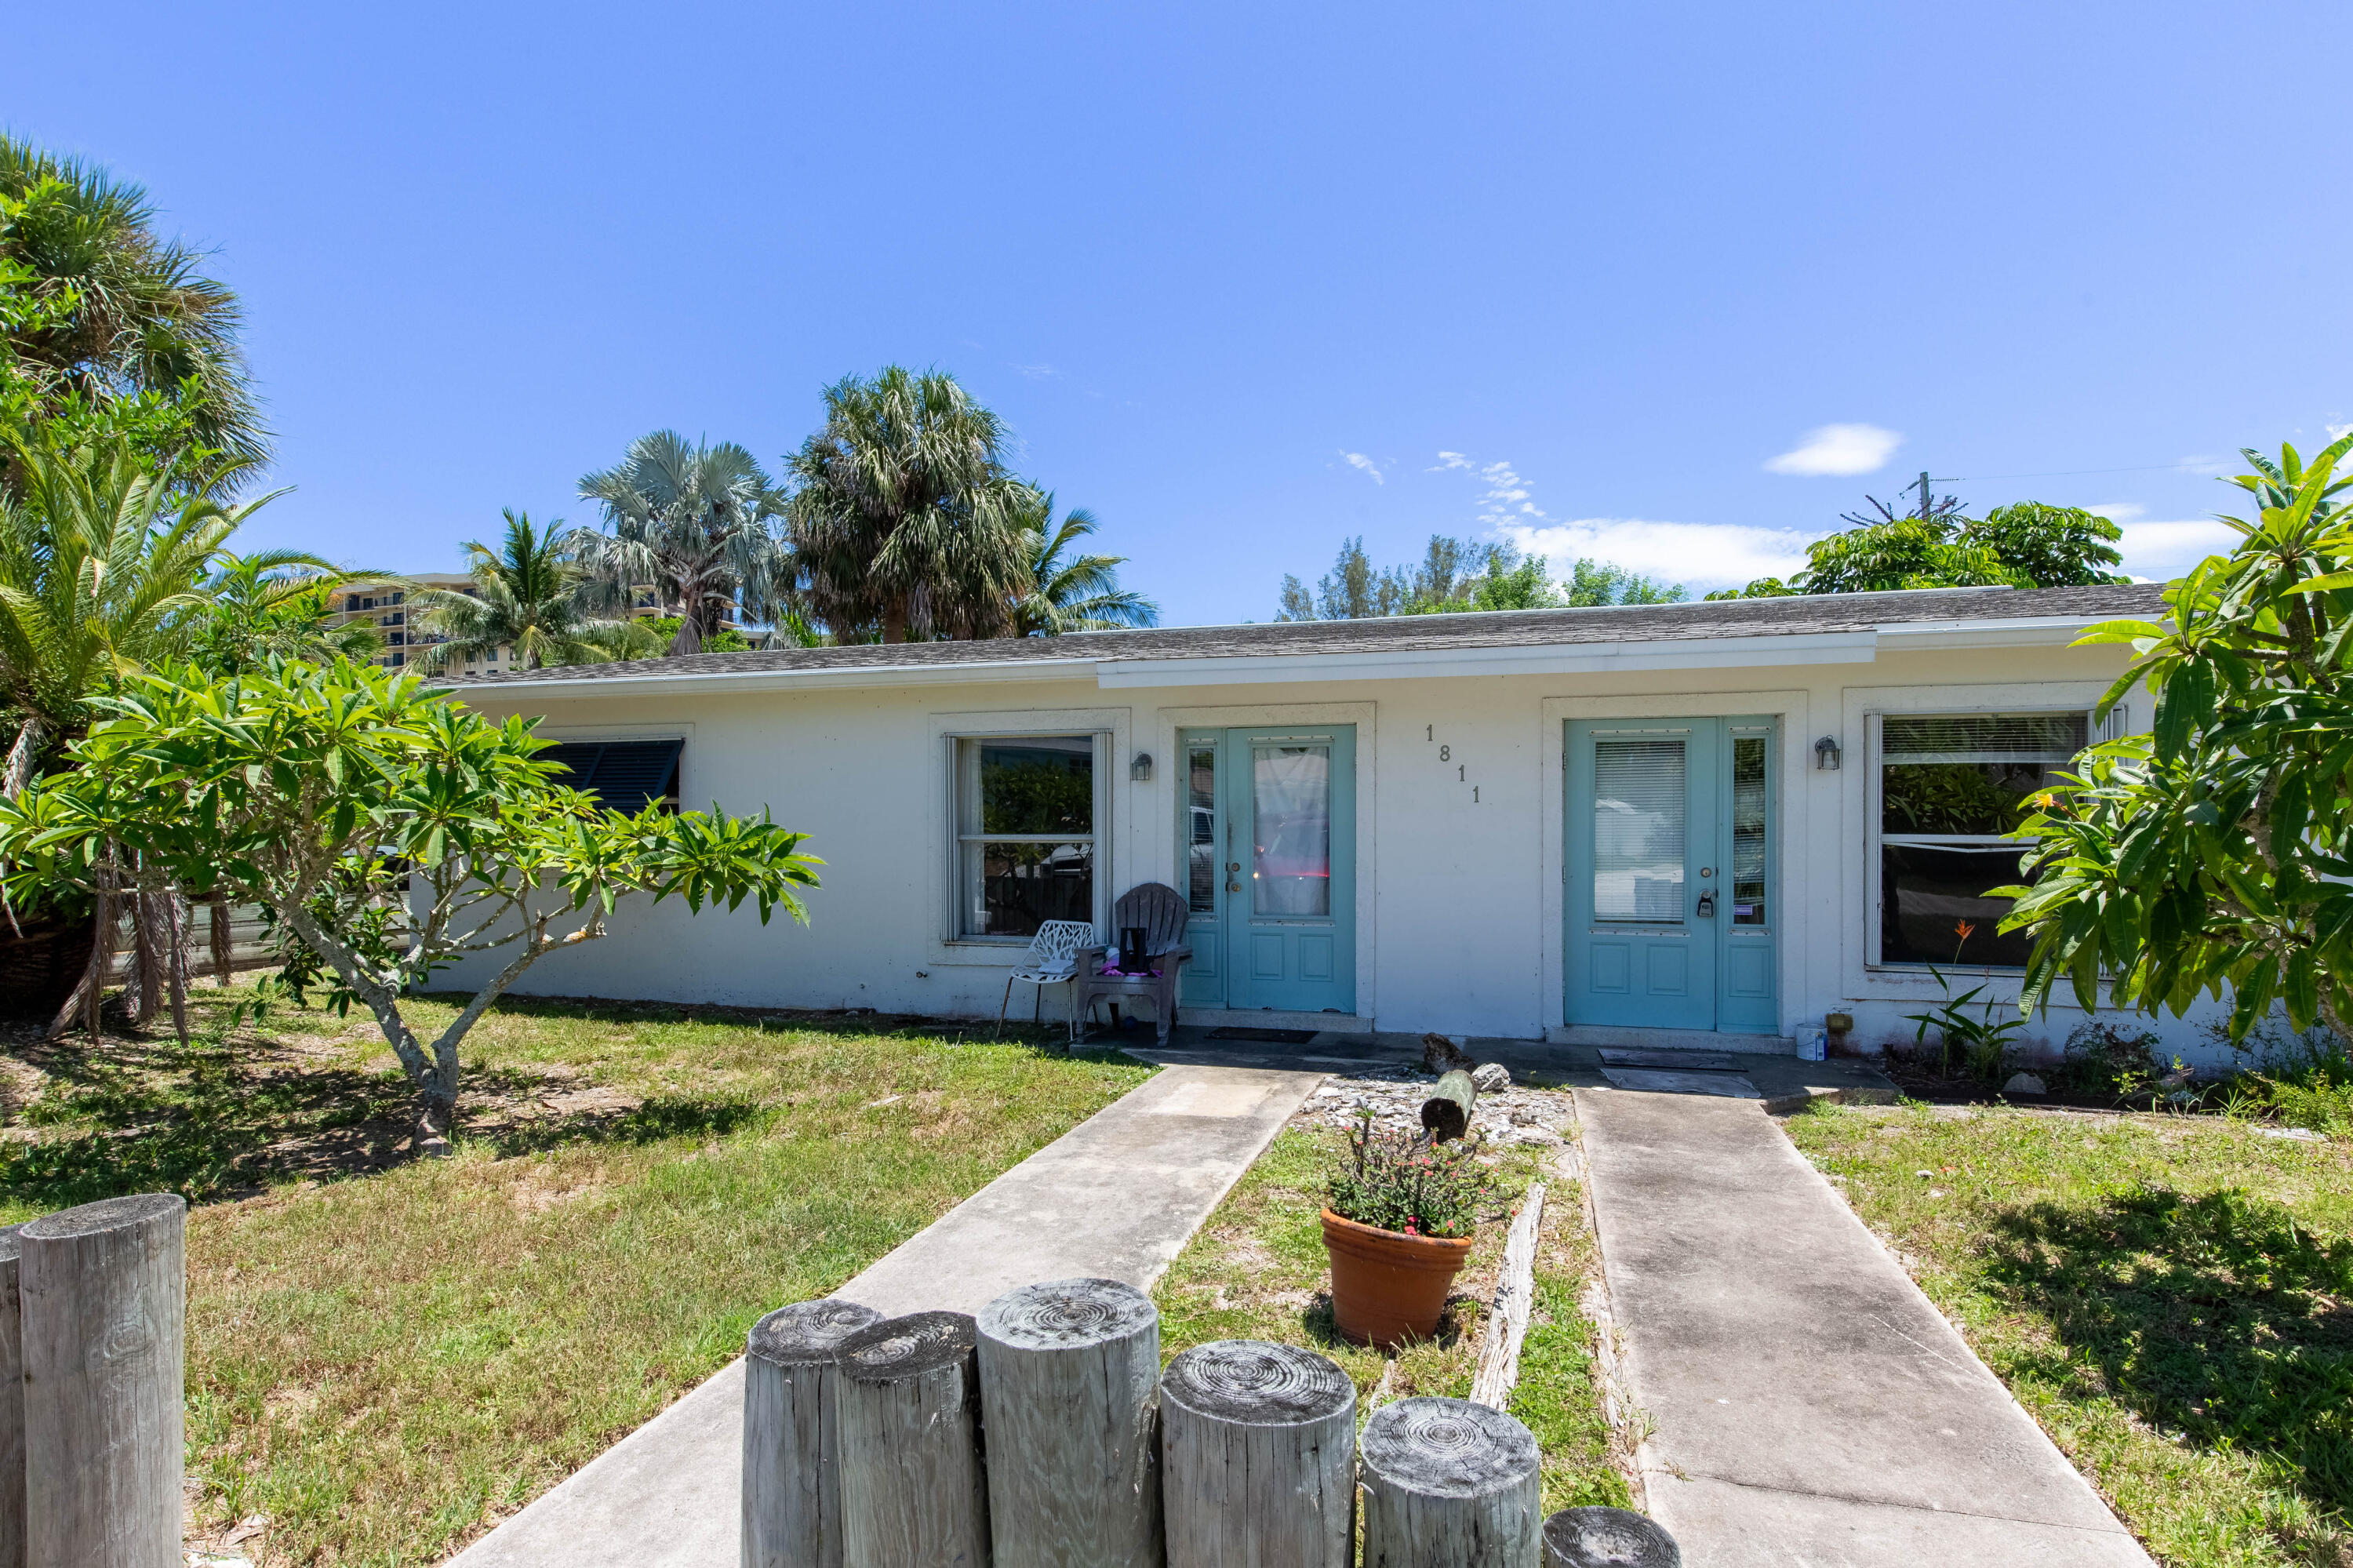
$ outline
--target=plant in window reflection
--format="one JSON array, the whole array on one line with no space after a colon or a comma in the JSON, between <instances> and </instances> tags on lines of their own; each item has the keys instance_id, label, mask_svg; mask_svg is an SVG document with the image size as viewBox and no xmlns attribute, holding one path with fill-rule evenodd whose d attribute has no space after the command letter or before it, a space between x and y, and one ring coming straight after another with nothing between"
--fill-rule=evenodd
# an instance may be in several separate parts
<instances>
[{"instance_id":1,"label":"plant in window reflection","mask_svg":"<svg viewBox=\"0 0 2353 1568\"><path fill-rule=\"evenodd\" d=\"M1091 832L1093 785L1090 774L1052 763L1027 762L985 766L982 776L983 820L985 832Z\"/></svg>"},{"instance_id":2,"label":"plant in window reflection","mask_svg":"<svg viewBox=\"0 0 2353 1568\"><path fill-rule=\"evenodd\" d=\"M1986 765L1975 763L1891 764L1884 768L1882 788L1885 827L1899 832L1953 833L2005 833L2014 829L2029 808L2019 793L2005 789L1988 777ZM2040 765L2027 765L2023 783L2039 784L2043 777Z\"/></svg>"}]
</instances>

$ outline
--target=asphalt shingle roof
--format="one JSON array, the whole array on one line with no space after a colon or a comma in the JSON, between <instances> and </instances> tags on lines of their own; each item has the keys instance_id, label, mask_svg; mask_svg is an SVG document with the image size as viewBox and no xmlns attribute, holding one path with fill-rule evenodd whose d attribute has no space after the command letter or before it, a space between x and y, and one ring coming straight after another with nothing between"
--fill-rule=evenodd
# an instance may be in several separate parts
<instances>
[{"instance_id":1,"label":"asphalt shingle roof","mask_svg":"<svg viewBox=\"0 0 2353 1568\"><path fill-rule=\"evenodd\" d=\"M2023 590L1996 588L1812 596L1633 606L1087 632L1058 637L836 646L714 653L512 672L452 681L451 684L490 686L527 682L582 682L751 673L1013 664L1046 661L1138 661L1526 647L1849 632L1905 623L2055 618L2087 620L2154 616L2162 609L2162 584L2137 584Z\"/></svg>"}]
</instances>

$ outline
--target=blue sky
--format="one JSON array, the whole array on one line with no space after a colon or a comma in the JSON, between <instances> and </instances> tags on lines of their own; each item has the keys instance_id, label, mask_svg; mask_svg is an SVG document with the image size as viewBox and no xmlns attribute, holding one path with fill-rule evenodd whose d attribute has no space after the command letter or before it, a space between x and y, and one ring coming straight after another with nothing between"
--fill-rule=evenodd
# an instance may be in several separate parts
<instances>
[{"instance_id":1,"label":"blue sky","mask_svg":"<svg viewBox=\"0 0 2353 1568\"><path fill-rule=\"evenodd\" d=\"M1103 538L1176 623L1271 618L1282 573L1314 577L1347 534L1401 561L1431 532L1504 534L1564 558L1589 552L1703 588L1789 565L1803 539L1928 467L1977 510L2023 497L2107 508L2127 521L2130 567L2158 576L2201 552L2239 445L2320 444L2352 418L2341 79L2353 12L2338 4L1285 5L186 5L81 3L14 9L0 67L0 124L142 180L249 306L249 346L290 485L246 536L404 571L454 568L461 539L494 536L501 505L591 521L574 482L654 427L742 441L772 465L816 423L823 384L893 361L951 369L1013 426L1021 471L1104 521Z\"/></svg>"}]
</instances>

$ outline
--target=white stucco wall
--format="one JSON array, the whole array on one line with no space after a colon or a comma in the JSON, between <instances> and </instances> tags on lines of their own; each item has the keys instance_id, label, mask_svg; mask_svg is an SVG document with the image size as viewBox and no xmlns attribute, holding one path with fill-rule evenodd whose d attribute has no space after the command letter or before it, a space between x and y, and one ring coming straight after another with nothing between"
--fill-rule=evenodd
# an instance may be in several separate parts
<instances>
[{"instance_id":1,"label":"white stucco wall","mask_svg":"<svg viewBox=\"0 0 2353 1568\"><path fill-rule=\"evenodd\" d=\"M607 939L540 962L519 989L533 992L779 1007L861 1007L934 1015L994 1015L1012 951L948 941L947 736L978 728L1111 730L1110 820L1100 836L1098 874L1113 892L1145 880L1177 883L1176 731L1184 725L1354 721L1358 726L1358 1012L1383 1029L1535 1038L1561 1026L1561 724L1571 717L1778 713L1782 718L1780 1010L1784 1034L1838 1008L1855 1013L1862 1044L1913 1033L1902 1016L1939 998L1926 974L1869 967L1866 715L1873 711L2089 706L2122 666L2119 652L2027 646L1888 652L1868 662L1749 668L1114 689L1092 679L697 694L482 690L467 694L488 714L539 713L551 737L684 735L682 799L739 813L768 807L828 862L805 928L780 918L764 928L751 910L691 916L682 904L623 906ZM2028 1037L2062 1040L2082 1014L2055 1006ZM2192 1060L2206 1054L2192 1024L2166 1023L2168 1045ZM1813 740L1836 736L1847 761L1837 773L1812 768ZM1140 749L1156 758L1153 781L1131 783L1126 762ZM459 985L483 977L480 962L453 976Z\"/></svg>"}]
</instances>

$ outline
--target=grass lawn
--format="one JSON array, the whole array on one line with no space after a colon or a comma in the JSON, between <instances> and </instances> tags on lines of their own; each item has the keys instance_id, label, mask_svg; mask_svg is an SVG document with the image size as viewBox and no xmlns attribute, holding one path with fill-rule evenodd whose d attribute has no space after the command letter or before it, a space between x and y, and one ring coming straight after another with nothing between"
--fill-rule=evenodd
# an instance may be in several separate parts
<instances>
[{"instance_id":1,"label":"grass lawn","mask_svg":"<svg viewBox=\"0 0 2353 1568\"><path fill-rule=\"evenodd\" d=\"M2264 1136L2244 1124L2211 1117L2086 1116L2006 1109L1936 1110L1908 1105L1884 1108L1819 1107L1787 1122L1792 1138L1904 1258L1921 1286L2165 1564L2353 1564L2353 1142L2308 1143Z\"/></svg>"},{"instance_id":2,"label":"grass lawn","mask_svg":"<svg viewBox=\"0 0 2353 1568\"><path fill-rule=\"evenodd\" d=\"M429 1564L524 1503L734 1356L755 1317L777 1305L828 1292L986 1181L1149 1075L1114 1055L1066 1059L1030 1043L961 1042L934 1023L854 1018L694 1018L678 1008L508 1001L472 1031L454 1158L419 1162L405 1157L406 1087L372 1025L319 1012L275 1013L259 1031L213 1032L185 1053L168 1037L37 1046L24 1029L0 1042L0 1224L123 1191L174 1189L189 1196L189 1463L207 1527L266 1515L264 1533L241 1544L269 1563ZM200 1027L239 993L198 991ZM417 1020L435 1028L451 1009L424 1000Z\"/></svg>"},{"instance_id":3,"label":"grass lawn","mask_svg":"<svg viewBox=\"0 0 2353 1568\"><path fill-rule=\"evenodd\" d=\"M1252 1339L1312 1346L1342 1365L1357 1384L1360 1418L1387 1375L1388 1398L1419 1395L1468 1396L1508 1225L1507 1213L1482 1225L1437 1339L1388 1353L1351 1345L1334 1330L1328 1289L1329 1267L1319 1221L1323 1171L1344 1144L1340 1133L1293 1127L1282 1132L1177 1257L1154 1293L1163 1313L1163 1353L1166 1358L1209 1340ZM1544 1453L1546 1510L1593 1503L1625 1505L1626 1486L1611 1463L1610 1435L1601 1412L1593 1363L1594 1327L1577 1308L1583 1280L1598 1262L1582 1221L1578 1189L1519 1149L1497 1157L1499 1209L1515 1203L1532 1179L1548 1186L1535 1271L1536 1298L1511 1410L1536 1435Z\"/></svg>"}]
</instances>

